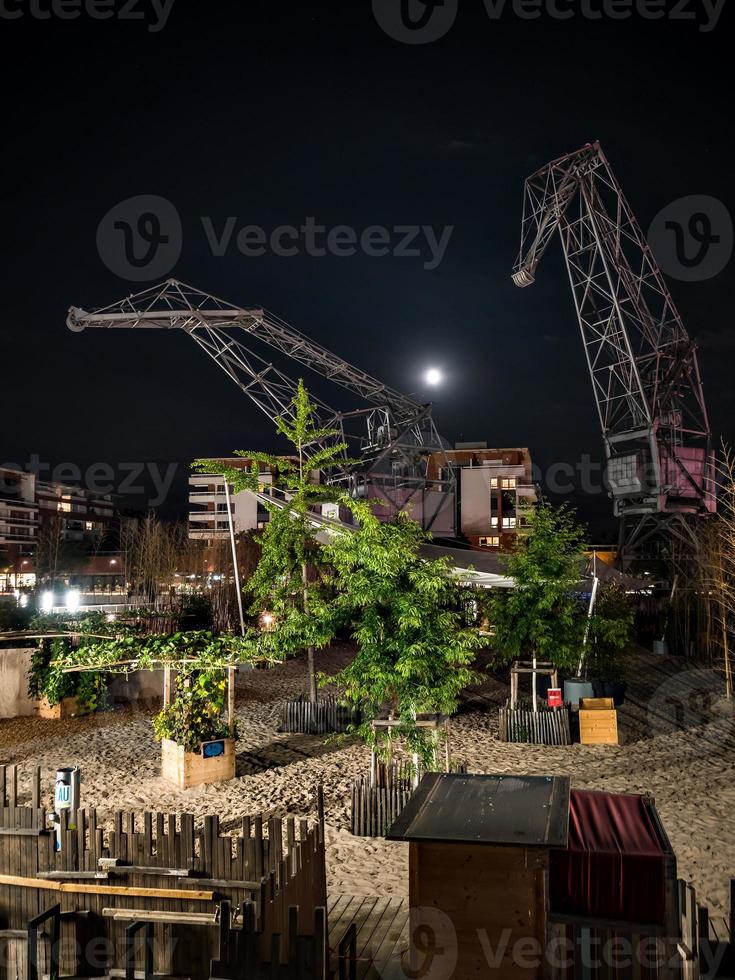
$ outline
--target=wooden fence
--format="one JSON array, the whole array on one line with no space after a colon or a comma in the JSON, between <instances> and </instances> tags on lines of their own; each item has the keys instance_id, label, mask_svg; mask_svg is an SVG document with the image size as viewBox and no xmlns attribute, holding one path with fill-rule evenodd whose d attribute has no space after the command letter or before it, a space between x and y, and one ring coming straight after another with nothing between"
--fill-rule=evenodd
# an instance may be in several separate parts
<instances>
[{"instance_id":1,"label":"wooden fence","mask_svg":"<svg viewBox=\"0 0 735 980\"><path fill-rule=\"evenodd\" d=\"M312 921L306 922L295 907L289 908L287 936L271 934L269 950L258 953L264 939L251 906L243 906L240 922L234 926L229 903L222 903L219 927L219 945L217 958L211 962L211 980L300 980L327 980L329 969L329 959L326 908L316 908ZM300 930L300 925L308 926L304 935Z\"/></svg>"},{"instance_id":2,"label":"wooden fence","mask_svg":"<svg viewBox=\"0 0 735 980\"><path fill-rule=\"evenodd\" d=\"M571 737L569 707L550 708L544 704L538 704L538 710L534 712L532 706L512 708L509 704L499 709L500 731L500 740L506 742L553 745L570 745L572 741Z\"/></svg>"},{"instance_id":3,"label":"wooden fence","mask_svg":"<svg viewBox=\"0 0 735 980\"><path fill-rule=\"evenodd\" d=\"M117 810L108 823L101 822L96 811L62 812L58 833L46 826L46 814L41 804L40 771L33 770L29 805L19 805L16 767L0 767L0 940L17 941L33 919L58 902L63 923L61 972L84 976L84 951L102 936L110 945L112 962L119 971L128 962L131 924L151 922L155 936L155 972L204 980L218 951L216 923L220 903L252 908L262 952L270 954L273 935L283 936L284 955L288 955L290 908L298 905L303 923L314 923L317 908L326 908L326 880L322 789L317 790L318 822L244 817L233 835L222 835L217 815L197 822L192 814L131 813Z\"/></svg>"},{"instance_id":4,"label":"wooden fence","mask_svg":"<svg viewBox=\"0 0 735 980\"><path fill-rule=\"evenodd\" d=\"M282 707L282 716L279 730L283 732L311 734L344 733L351 726L360 723L360 713L341 704L334 697L325 697L314 703L303 698L285 701Z\"/></svg>"},{"instance_id":5,"label":"wooden fence","mask_svg":"<svg viewBox=\"0 0 735 980\"><path fill-rule=\"evenodd\" d=\"M351 830L354 836L369 837L383 837L406 805L423 774L423 770L416 769L414 765L398 762L388 763L378 762L371 777L366 777L354 781L352 791ZM452 770L461 773L466 773L467 765L461 764Z\"/></svg>"}]
</instances>

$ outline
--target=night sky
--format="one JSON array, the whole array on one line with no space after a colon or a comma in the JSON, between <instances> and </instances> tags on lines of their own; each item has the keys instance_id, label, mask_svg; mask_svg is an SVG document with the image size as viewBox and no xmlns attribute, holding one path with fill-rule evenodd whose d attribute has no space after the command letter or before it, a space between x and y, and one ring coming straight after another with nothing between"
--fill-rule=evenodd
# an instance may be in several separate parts
<instances>
[{"instance_id":1,"label":"night sky","mask_svg":"<svg viewBox=\"0 0 735 980\"><path fill-rule=\"evenodd\" d=\"M539 19L522 19L509 1L501 17L491 20L482 0L460 0L455 25L433 43L403 44L382 29L368 0L284 3L273 0L176 0L163 26L147 0L136 0L145 20L123 18L123 0L111 0L114 18L37 19L28 0L5 0L4 11L22 11L21 18L1 18L3 93L3 282L0 323L4 412L0 463L26 464L35 455L48 464L180 464L163 513L185 515L187 464L194 456L226 454L237 448L278 448L267 420L190 340L179 333L70 332L64 324L69 305L98 308L153 283L127 281L106 266L96 244L99 222L117 203L138 195L162 195L179 213L184 233L180 258L168 274L244 306L264 306L360 367L422 400L434 397L437 424L447 439L486 440L492 446L528 445L542 471L555 462L600 461L602 444L560 244L553 241L533 288L518 291L510 280L520 234L523 180L542 164L595 138L601 142L645 231L661 209L689 195L707 195L730 207L733 172L732 59L727 47L733 9L708 31L706 7L691 0L684 9L699 20L588 19L577 3L557 2L576 16L557 20L544 2ZM349 227L454 226L446 253L435 269L424 238L420 256L308 255L243 257L232 242L223 257L212 254L201 218L219 233L230 215L242 226L320 225ZM735 335L731 310L734 260L731 254L721 273L691 282L668 280L688 330L698 339L711 419L716 435L733 439ZM610 527L608 500L576 492L572 497L598 536ZM355 407L349 395L306 376L309 385L338 407ZM446 372L445 386L429 396L421 376L430 365ZM150 489L126 501L145 508Z\"/></svg>"}]
</instances>

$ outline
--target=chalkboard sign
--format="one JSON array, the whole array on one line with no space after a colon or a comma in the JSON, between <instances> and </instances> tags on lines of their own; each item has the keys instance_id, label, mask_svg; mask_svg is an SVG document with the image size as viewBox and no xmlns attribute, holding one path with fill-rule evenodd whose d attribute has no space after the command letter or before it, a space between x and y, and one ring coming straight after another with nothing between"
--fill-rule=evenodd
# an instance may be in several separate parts
<instances>
[{"instance_id":1,"label":"chalkboard sign","mask_svg":"<svg viewBox=\"0 0 735 980\"><path fill-rule=\"evenodd\" d=\"M204 759L215 758L223 756L225 753L225 740L214 740L216 741L204 742L201 746L201 754Z\"/></svg>"}]
</instances>

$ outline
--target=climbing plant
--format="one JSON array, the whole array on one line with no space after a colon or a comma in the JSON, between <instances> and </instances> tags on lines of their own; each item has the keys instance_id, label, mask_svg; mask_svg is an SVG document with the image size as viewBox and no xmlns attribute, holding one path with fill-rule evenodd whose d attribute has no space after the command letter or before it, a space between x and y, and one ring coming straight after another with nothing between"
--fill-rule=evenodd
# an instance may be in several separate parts
<instances>
[{"instance_id":1,"label":"climbing plant","mask_svg":"<svg viewBox=\"0 0 735 980\"><path fill-rule=\"evenodd\" d=\"M232 736L226 719L227 679L224 672L215 670L187 671L178 674L176 694L170 705L166 707L154 718L153 727L157 739L169 739L184 747L186 752L198 752L202 743Z\"/></svg>"}]
</instances>

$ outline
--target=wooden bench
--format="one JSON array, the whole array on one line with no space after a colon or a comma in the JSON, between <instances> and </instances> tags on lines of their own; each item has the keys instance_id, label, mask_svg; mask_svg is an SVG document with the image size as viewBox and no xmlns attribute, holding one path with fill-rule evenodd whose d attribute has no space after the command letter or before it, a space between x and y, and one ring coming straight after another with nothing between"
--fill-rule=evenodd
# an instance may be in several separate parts
<instances>
[{"instance_id":1,"label":"wooden bench","mask_svg":"<svg viewBox=\"0 0 735 980\"><path fill-rule=\"evenodd\" d=\"M129 909L106 907L102 909L102 916L117 921L165 923L177 925L198 925L209 926L217 924L217 913L196 913L138 909Z\"/></svg>"}]
</instances>

